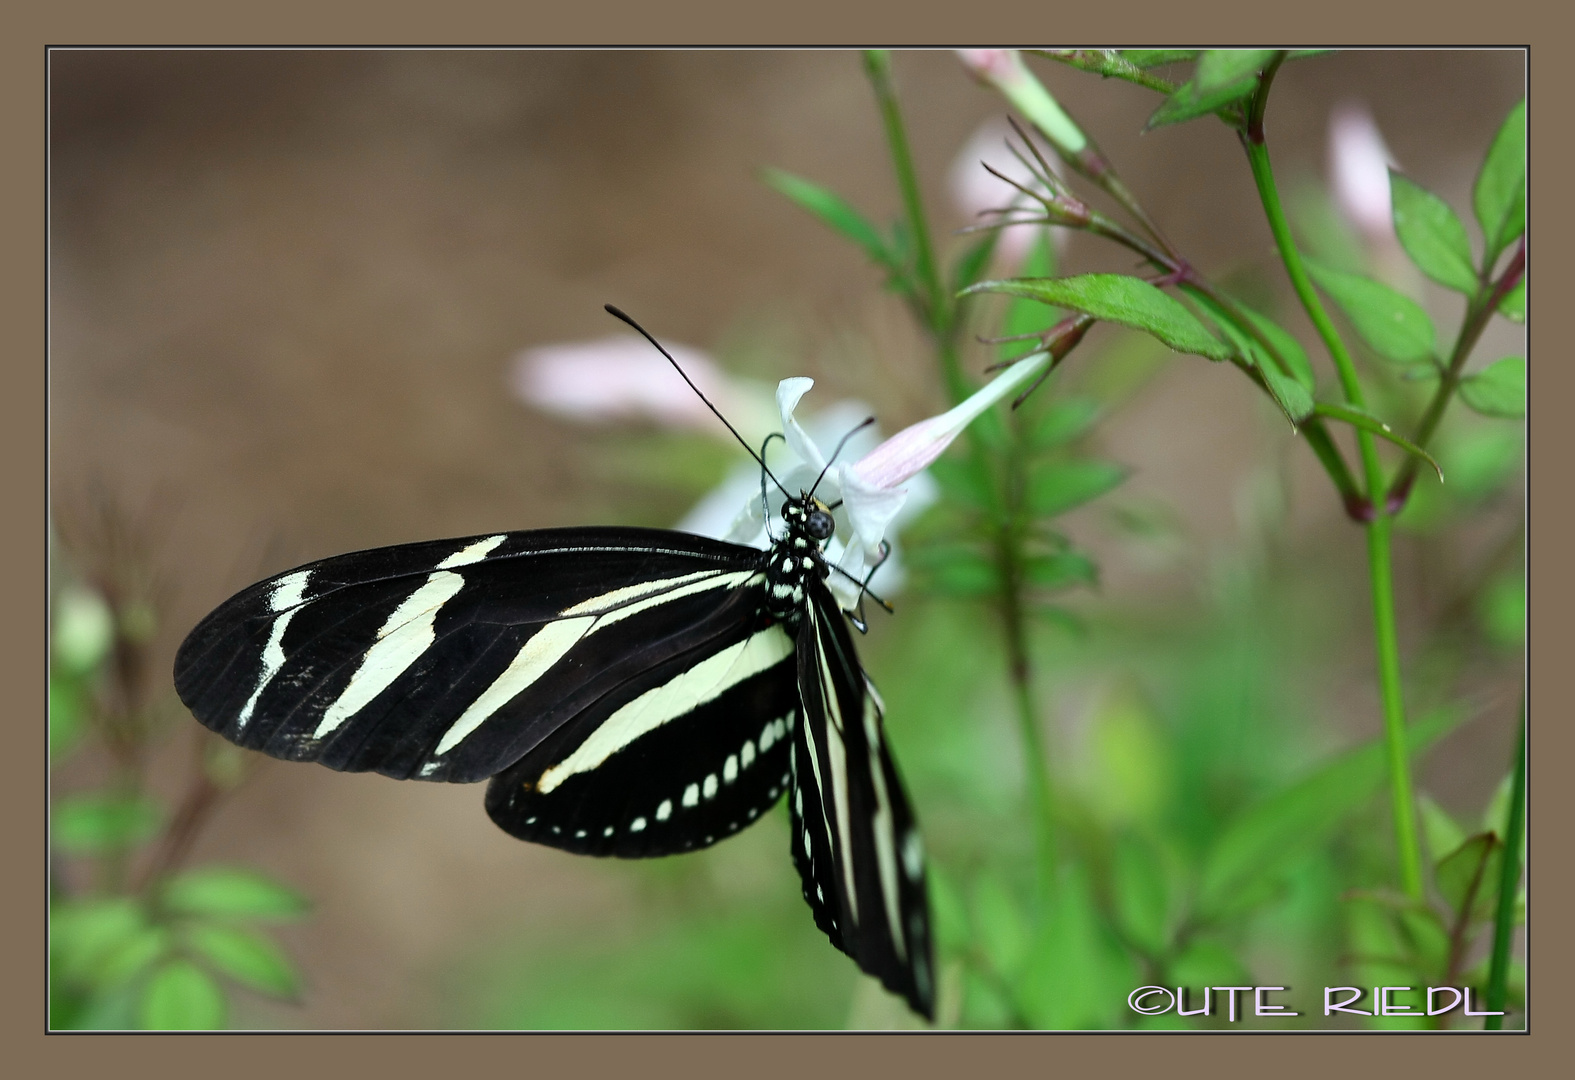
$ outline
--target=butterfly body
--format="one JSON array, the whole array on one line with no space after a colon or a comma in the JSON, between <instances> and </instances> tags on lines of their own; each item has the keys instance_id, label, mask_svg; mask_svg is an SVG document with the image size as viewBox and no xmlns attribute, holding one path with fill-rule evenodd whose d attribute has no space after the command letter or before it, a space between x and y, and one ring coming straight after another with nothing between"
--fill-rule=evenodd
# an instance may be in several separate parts
<instances>
[{"instance_id":1,"label":"butterfly body","mask_svg":"<svg viewBox=\"0 0 1575 1080\"><path fill-rule=\"evenodd\" d=\"M382 548L310 563L245 589L201 621L182 645L174 667L177 692L201 722L232 741L274 756L406 779L465 782L487 779L486 812L510 835L590 856L655 857L707 847L746 827L788 796L794 860L816 922L834 943L925 1016L934 1008L922 845L882 732L882 706L858 661L844 617L824 580L832 572L822 549L834 526L829 511L808 493L782 505L783 534L765 551L677 532L625 527L516 532Z\"/></svg>"}]
</instances>

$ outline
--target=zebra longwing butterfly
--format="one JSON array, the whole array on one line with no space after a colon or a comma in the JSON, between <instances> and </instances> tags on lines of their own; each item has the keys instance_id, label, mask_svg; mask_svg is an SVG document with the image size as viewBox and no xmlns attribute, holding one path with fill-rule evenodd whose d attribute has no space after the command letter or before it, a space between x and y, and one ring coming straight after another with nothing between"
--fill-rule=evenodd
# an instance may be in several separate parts
<instances>
[{"instance_id":1,"label":"zebra longwing butterfly","mask_svg":"<svg viewBox=\"0 0 1575 1080\"><path fill-rule=\"evenodd\" d=\"M883 704L860 666L846 620L825 580L833 570L822 549L834 530L833 516L811 488L782 504L783 534L764 550L674 531L606 526L514 532L372 549L313 562L245 589L204 618L179 647L175 688L198 720L234 743L278 757L405 779L489 783L484 806L495 823L513 836L581 854L633 858L663 856L706 847L748 826L787 795L792 855L816 923L829 939L916 1011L933 1020L934 982L923 851L918 828L882 733Z\"/></svg>"}]
</instances>

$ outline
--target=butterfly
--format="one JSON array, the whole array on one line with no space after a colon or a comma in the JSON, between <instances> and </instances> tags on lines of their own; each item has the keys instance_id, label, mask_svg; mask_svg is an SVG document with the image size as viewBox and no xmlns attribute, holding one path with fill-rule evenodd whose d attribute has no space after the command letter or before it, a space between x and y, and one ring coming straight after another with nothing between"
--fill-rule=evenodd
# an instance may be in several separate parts
<instances>
[{"instance_id":1,"label":"butterfly","mask_svg":"<svg viewBox=\"0 0 1575 1080\"><path fill-rule=\"evenodd\" d=\"M836 568L824 551L835 530L834 511L811 490L783 494L779 530L765 550L675 531L628 527L589 527L510 532L376 548L313 562L254 584L220 605L193 629L176 653L177 694L201 723L240 746L281 758L406 779L488 783L484 802L491 820L514 837L589 856L661 857L707 847L749 826L787 798L793 859L816 924L832 942L923 1016L934 1019L934 980L923 845L912 809L883 735L883 701L861 667L845 613L826 582ZM631 318L609 309L673 358Z\"/></svg>"}]
</instances>

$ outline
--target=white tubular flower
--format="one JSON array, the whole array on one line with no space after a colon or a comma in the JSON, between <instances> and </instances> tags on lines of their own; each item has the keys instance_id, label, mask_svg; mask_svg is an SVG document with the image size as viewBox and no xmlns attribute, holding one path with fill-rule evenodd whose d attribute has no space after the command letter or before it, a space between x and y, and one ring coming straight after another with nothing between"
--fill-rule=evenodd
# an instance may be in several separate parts
<instances>
[{"instance_id":1,"label":"white tubular flower","mask_svg":"<svg viewBox=\"0 0 1575 1080\"><path fill-rule=\"evenodd\" d=\"M838 528L826 547L826 559L850 575L833 574L827 583L845 608L857 601L858 587L850 578L862 580L877 564L882 565L881 588L890 590L897 575L894 556L881 563L882 542L935 499L935 485L924 471L974 419L1040 374L1049 360L1043 355L1022 359L953 409L908 427L851 462L829 462L821 447L829 440L813 438L793 414L814 380L800 377L781 381L777 396L784 440L797 464L777 477L788 492L809 491L820 478L815 493L824 504L839 504L834 512ZM758 487L724 538L761 547L769 544ZM765 498L774 517L785 497L774 489ZM834 438L853 429L858 422L843 408L844 421ZM844 451L849 457L858 451L857 434ZM822 413L815 426L826 430L829 417Z\"/></svg>"},{"instance_id":2,"label":"white tubular flower","mask_svg":"<svg viewBox=\"0 0 1575 1080\"><path fill-rule=\"evenodd\" d=\"M975 78L998 91L1064 153L1073 156L1080 154L1088 144L1086 136L1039 81L1027 68L1017 50L1007 49L968 49L956 51L960 60Z\"/></svg>"}]
</instances>

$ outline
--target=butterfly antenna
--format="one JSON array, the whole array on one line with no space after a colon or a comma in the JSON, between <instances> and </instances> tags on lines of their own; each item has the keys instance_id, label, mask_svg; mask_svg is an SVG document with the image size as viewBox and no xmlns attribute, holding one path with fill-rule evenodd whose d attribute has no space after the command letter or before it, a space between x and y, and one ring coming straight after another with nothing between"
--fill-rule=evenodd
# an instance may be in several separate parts
<instances>
[{"instance_id":1,"label":"butterfly antenna","mask_svg":"<svg viewBox=\"0 0 1575 1080\"><path fill-rule=\"evenodd\" d=\"M743 438L720 411L711 403L667 350L647 331L631 317L612 304L604 304L605 311L632 327L648 340L670 363L700 399L727 428L745 449L760 465L765 475L770 477L786 497L792 498L766 466L764 461Z\"/></svg>"},{"instance_id":2,"label":"butterfly antenna","mask_svg":"<svg viewBox=\"0 0 1575 1080\"><path fill-rule=\"evenodd\" d=\"M769 506L767 497L766 480L767 474L762 463L761 487L762 517L768 538L773 544L777 541L771 532L769 522ZM763 463L768 448L772 439L782 439L785 443L785 436L778 432L768 434L762 444L759 457Z\"/></svg>"},{"instance_id":3,"label":"butterfly antenna","mask_svg":"<svg viewBox=\"0 0 1575 1080\"><path fill-rule=\"evenodd\" d=\"M875 423L875 417L870 416L845 434L839 442L833 453L812 487L809 493L812 497L829 469L854 434Z\"/></svg>"}]
</instances>

